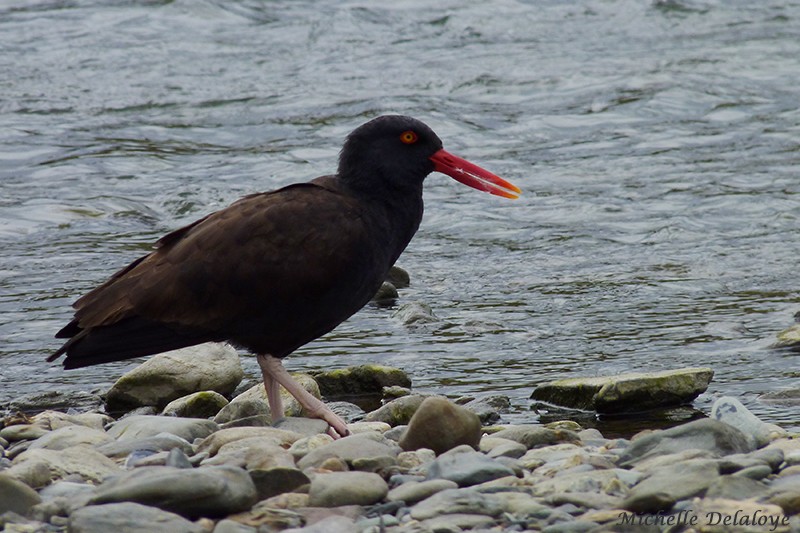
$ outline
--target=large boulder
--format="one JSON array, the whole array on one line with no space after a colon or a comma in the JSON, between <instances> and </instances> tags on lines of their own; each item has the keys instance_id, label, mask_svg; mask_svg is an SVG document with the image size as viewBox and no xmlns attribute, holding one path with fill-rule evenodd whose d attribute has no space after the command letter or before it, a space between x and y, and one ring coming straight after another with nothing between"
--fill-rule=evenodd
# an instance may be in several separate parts
<instances>
[{"instance_id":1,"label":"large boulder","mask_svg":"<svg viewBox=\"0 0 800 533\"><path fill-rule=\"evenodd\" d=\"M689 403L706 390L713 376L713 371L709 368L699 367L648 373L626 373L618 375L581 378L571 378L555 381L539 386L533 392L530 398L556 405L575 409L592 410L602 413L628 413Z\"/></svg>"},{"instance_id":2,"label":"large boulder","mask_svg":"<svg viewBox=\"0 0 800 533\"><path fill-rule=\"evenodd\" d=\"M144 406L154 406L162 410L172 400L200 391L215 391L223 396L231 394L242 379L244 374L236 351L230 345L215 343L207 343L200 345L176 350L156 355L118 379L108 392L106 400L110 411L122 411Z\"/></svg>"}]
</instances>

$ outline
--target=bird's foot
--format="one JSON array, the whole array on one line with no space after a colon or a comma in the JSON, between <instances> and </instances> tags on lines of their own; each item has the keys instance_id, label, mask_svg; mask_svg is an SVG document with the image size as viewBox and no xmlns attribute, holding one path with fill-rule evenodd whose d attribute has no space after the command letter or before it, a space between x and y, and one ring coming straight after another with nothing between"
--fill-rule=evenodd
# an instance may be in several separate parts
<instances>
[{"instance_id":1,"label":"bird's foot","mask_svg":"<svg viewBox=\"0 0 800 533\"><path fill-rule=\"evenodd\" d=\"M312 395L298 383L291 376L282 365L281 360L269 355L257 355L257 360L262 371L265 387L267 391L268 400L273 411L273 421L276 414L284 416L277 385L283 386L300 404L310 417L319 418L327 422L330 426L328 432L333 438L340 438L351 434L344 420L336 414L320 400Z\"/></svg>"}]
</instances>

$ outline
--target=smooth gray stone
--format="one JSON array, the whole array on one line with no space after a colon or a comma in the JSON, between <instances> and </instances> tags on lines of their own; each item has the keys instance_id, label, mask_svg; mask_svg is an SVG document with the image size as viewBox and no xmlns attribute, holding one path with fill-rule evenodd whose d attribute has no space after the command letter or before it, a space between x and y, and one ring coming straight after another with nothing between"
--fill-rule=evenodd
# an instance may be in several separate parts
<instances>
[{"instance_id":1,"label":"smooth gray stone","mask_svg":"<svg viewBox=\"0 0 800 533\"><path fill-rule=\"evenodd\" d=\"M709 451L715 456L720 457L732 454L752 452L755 448L754 443L739 430L727 424L712 419L700 419L665 430L651 433L635 439L621 455L619 459L619 465L625 467L634 465L647 458L680 452L693 449Z\"/></svg>"},{"instance_id":2,"label":"smooth gray stone","mask_svg":"<svg viewBox=\"0 0 800 533\"><path fill-rule=\"evenodd\" d=\"M180 469L163 466L141 468L110 478L97 487L97 491L90 503L97 504L131 501L157 507L189 518L222 516L247 510L257 501L257 491L248 473L240 468L228 466L211 466L192 469Z\"/></svg>"},{"instance_id":3,"label":"smooth gray stone","mask_svg":"<svg viewBox=\"0 0 800 533\"><path fill-rule=\"evenodd\" d=\"M516 475L512 469L496 460L492 459L481 453L475 451L465 445L439 456L429 465L426 479L446 479L456 482L460 487L464 487L478 484L498 478Z\"/></svg>"},{"instance_id":4,"label":"smooth gray stone","mask_svg":"<svg viewBox=\"0 0 800 533\"><path fill-rule=\"evenodd\" d=\"M738 429L743 433L754 440L757 448L763 447L776 438L788 436L787 431L776 425L763 422L745 407L738 399L725 396L717 399L712 406L711 418L725 423Z\"/></svg>"},{"instance_id":5,"label":"smooth gray stone","mask_svg":"<svg viewBox=\"0 0 800 533\"><path fill-rule=\"evenodd\" d=\"M388 486L381 476L373 473L363 472L333 472L324 474L318 474L312 479L309 494L309 505L313 507L338 507L346 505L371 505L380 501L388 494Z\"/></svg>"},{"instance_id":6,"label":"smooth gray stone","mask_svg":"<svg viewBox=\"0 0 800 533\"><path fill-rule=\"evenodd\" d=\"M169 417L153 415L134 415L122 419L112 425L108 430L108 434L119 441L138 439L157 436L162 433L172 434L190 443L199 438L204 438L218 430L219 426L213 421L206 419Z\"/></svg>"},{"instance_id":7,"label":"smooth gray stone","mask_svg":"<svg viewBox=\"0 0 800 533\"><path fill-rule=\"evenodd\" d=\"M670 509L677 501L703 494L706 490L719 476L717 462L712 459L690 459L676 464L664 466L654 469L650 475L635 485L622 503L620 507L637 513L653 513Z\"/></svg>"},{"instance_id":8,"label":"smooth gray stone","mask_svg":"<svg viewBox=\"0 0 800 533\"><path fill-rule=\"evenodd\" d=\"M37 504L41 503L42 499L36 491L29 487L24 483L0 472L0 511L0 515L6 512L10 511L24 516L28 514L32 507Z\"/></svg>"},{"instance_id":9,"label":"smooth gray stone","mask_svg":"<svg viewBox=\"0 0 800 533\"><path fill-rule=\"evenodd\" d=\"M96 450L110 458L118 458L125 457L136 450L145 450L154 452L171 450L175 448L182 450L185 454L193 454L192 445L185 439L169 433L161 433L154 436L134 439L127 439L115 441L96 446Z\"/></svg>"},{"instance_id":10,"label":"smooth gray stone","mask_svg":"<svg viewBox=\"0 0 800 533\"><path fill-rule=\"evenodd\" d=\"M77 509L70 515L68 525L70 533L98 533L102 532L125 533L151 533L158 532L181 533L206 533L204 528L176 514L153 507L131 502L123 502L100 505L92 505Z\"/></svg>"},{"instance_id":11,"label":"smooth gray stone","mask_svg":"<svg viewBox=\"0 0 800 533\"><path fill-rule=\"evenodd\" d=\"M388 456L396 457L401 450L395 443L381 436L367 433L348 436L321 447L313 449L298 461L297 465L301 470L321 464L327 457L338 457L349 462L358 459Z\"/></svg>"},{"instance_id":12,"label":"smooth gray stone","mask_svg":"<svg viewBox=\"0 0 800 533\"><path fill-rule=\"evenodd\" d=\"M439 492L418 503L411 508L411 517L417 520L423 520L442 515L457 514L455 513L474 514L495 517L504 512L503 501L495 495L482 493L473 489L448 489Z\"/></svg>"}]
</instances>

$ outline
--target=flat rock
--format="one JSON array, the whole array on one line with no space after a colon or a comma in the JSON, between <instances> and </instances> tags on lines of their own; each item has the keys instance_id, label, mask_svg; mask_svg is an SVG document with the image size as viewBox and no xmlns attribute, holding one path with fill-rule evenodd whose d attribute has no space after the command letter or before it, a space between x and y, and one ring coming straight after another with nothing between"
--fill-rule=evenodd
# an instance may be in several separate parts
<instances>
[{"instance_id":1,"label":"flat rock","mask_svg":"<svg viewBox=\"0 0 800 533\"><path fill-rule=\"evenodd\" d=\"M272 427L236 427L218 430L204 439L198 445L197 452L206 452L213 456L223 447L237 441L245 439L255 438L259 439L264 443L270 443L277 446L283 447L287 447L304 436L294 432Z\"/></svg>"},{"instance_id":2,"label":"flat rock","mask_svg":"<svg viewBox=\"0 0 800 533\"><path fill-rule=\"evenodd\" d=\"M511 403L510 398L504 395L488 395L474 399L462 404L463 407L475 413L479 418L483 426L496 423L501 417L500 413L505 411L510 407Z\"/></svg>"},{"instance_id":3,"label":"flat rock","mask_svg":"<svg viewBox=\"0 0 800 533\"><path fill-rule=\"evenodd\" d=\"M297 465L300 469L319 466L327 459L333 457L339 458L347 462L351 462L357 459L363 459L381 457L396 457L401 450L395 443L378 434L367 433L348 436L334 441L322 446L315 448L298 460Z\"/></svg>"},{"instance_id":4,"label":"flat rock","mask_svg":"<svg viewBox=\"0 0 800 533\"><path fill-rule=\"evenodd\" d=\"M90 412L75 414L69 414L57 411L48 410L32 416L32 422L37 425L49 430L54 430L69 426L83 426L99 430L103 430L109 423L113 422L113 418L103 413Z\"/></svg>"},{"instance_id":5,"label":"flat rock","mask_svg":"<svg viewBox=\"0 0 800 533\"><path fill-rule=\"evenodd\" d=\"M167 433L161 433L154 436L135 439L125 439L116 441L112 441L104 444L95 446L95 449L104 455L110 458L122 458L127 456L136 450L141 450L153 452L168 451L177 448L190 456L193 452L192 445L186 440L178 436Z\"/></svg>"},{"instance_id":6,"label":"flat rock","mask_svg":"<svg viewBox=\"0 0 800 533\"><path fill-rule=\"evenodd\" d=\"M460 487L464 487L478 484L503 477L516 475L513 470L500 462L474 450L468 446L461 446L441 455L428 465L426 479L446 479L457 483Z\"/></svg>"},{"instance_id":7,"label":"flat rock","mask_svg":"<svg viewBox=\"0 0 800 533\"><path fill-rule=\"evenodd\" d=\"M48 484L53 480L62 479L69 475L76 475L87 481L98 483L107 476L120 471L116 463L101 453L88 446L75 446L62 450L36 449L24 451L14 459L11 467L3 472L20 480L33 488L39 488Z\"/></svg>"},{"instance_id":8,"label":"flat rock","mask_svg":"<svg viewBox=\"0 0 800 533\"><path fill-rule=\"evenodd\" d=\"M596 411L600 413L615 413L636 412L656 408L686 404L690 402L706 390L713 376L713 369L702 367L649 373L625 373L613 376L605 376L581 378L570 378L547 383L536 388L531 395L532 399L570 408Z\"/></svg>"},{"instance_id":9,"label":"flat rock","mask_svg":"<svg viewBox=\"0 0 800 533\"><path fill-rule=\"evenodd\" d=\"M257 501L257 491L248 473L243 469L227 466L210 466L191 469L182 469L163 466L157 467L142 467L108 479L98 486L95 496L89 502L95 504L114 503L130 501L152 506L193 519L201 516L216 517L247 510Z\"/></svg>"},{"instance_id":10,"label":"flat rock","mask_svg":"<svg viewBox=\"0 0 800 533\"><path fill-rule=\"evenodd\" d=\"M24 483L12 477L0 472L0 499L0 515L9 511L26 516L34 505L41 503L42 499L37 492Z\"/></svg>"},{"instance_id":11,"label":"flat rock","mask_svg":"<svg viewBox=\"0 0 800 533\"><path fill-rule=\"evenodd\" d=\"M325 474L318 474L312 479L309 494L309 505L323 507L337 507L345 505L370 505L380 501L388 494L388 486L380 475L367 472L334 472Z\"/></svg>"},{"instance_id":12,"label":"flat rock","mask_svg":"<svg viewBox=\"0 0 800 533\"><path fill-rule=\"evenodd\" d=\"M318 384L321 392L326 397L337 397L381 394L383 387L394 386L411 387L411 381L407 374L401 369L377 364L367 364L363 365L325 371L313 375Z\"/></svg>"},{"instance_id":13,"label":"flat rock","mask_svg":"<svg viewBox=\"0 0 800 533\"><path fill-rule=\"evenodd\" d=\"M568 443L580 443L580 437L573 431L561 429L553 429L537 425L516 425L509 426L491 435L492 437L506 439L522 444L528 449L544 445L550 445L567 442Z\"/></svg>"},{"instance_id":14,"label":"flat rock","mask_svg":"<svg viewBox=\"0 0 800 533\"><path fill-rule=\"evenodd\" d=\"M709 459L694 459L662 467L651 472L650 475L634 486L629 494L621 504L622 508L638 513L654 513L670 509L677 501L703 494L708 488L719 476L716 461Z\"/></svg>"},{"instance_id":15,"label":"flat rock","mask_svg":"<svg viewBox=\"0 0 800 533\"><path fill-rule=\"evenodd\" d=\"M431 449L439 455L459 445L467 445L477 449L481 438L481 421L475 413L442 397L429 397L422 402L409 422L408 428L399 441L400 447L407 451L423 448Z\"/></svg>"},{"instance_id":16,"label":"flat rock","mask_svg":"<svg viewBox=\"0 0 800 533\"><path fill-rule=\"evenodd\" d=\"M74 446L81 445L88 445L93 446L113 442L113 438L104 431L81 426L65 426L47 433L32 442L28 448L29 450L40 448L54 450L60 450Z\"/></svg>"},{"instance_id":17,"label":"flat rock","mask_svg":"<svg viewBox=\"0 0 800 533\"><path fill-rule=\"evenodd\" d=\"M379 408L365 415L363 420L368 422L377 421L384 422L393 427L395 426L408 424L416 411L425 399L431 396L423 394L414 394L406 396L400 397L385 404Z\"/></svg>"},{"instance_id":18,"label":"flat rock","mask_svg":"<svg viewBox=\"0 0 800 533\"><path fill-rule=\"evenodd\" d=\"M188 520L176 514L153 507L130 502L88 506L78 509L70 514L68 526L70 533L96 533L103 532L126 533L152 533L158 531L174 533L206 533L203 527Z\"/></svg>"},{"instance_id":19,"label":"flat rock","mask_svg":"<svg viewBox=\"0 0 800 533\"><path fill-rule=\"evenodd\" d=\"M37 439L49 433L49 430L34 424L13 424L0 429L0 438L2 438L9 442L15 442L23 440L28 440Z\"/></svg>"},{"instance_id":20,"label":"flat rock","mask_svg":"<svg viewBox=\"0 0 800 533\"><path fill-rule=\"evenodd\" d=\"M120 377L107 393L106 401L110 411L127 410L142 406L155 406L160 409L173 400L196 392L212 390L224 396L232 393L244 376L237 351L227 344L215 343L206 343L200 345L167 352L153 356L142 364Z\"/></svg>"},{"instance_id":21,"label":"flat rock","mask_svg":"<svg viewBox=\"0 0 800 533\"><path fill-rule=\"evenodd\" d=\"M747 435L752 437L759 448L764 446L773 440L788 436L787 431L776 425L763 422L746 408L736 397L719 397L713 404L711 412L711 418L725 423L738 429Z\"/></svg>"},{"instance_id":22,"label":"flat rock","mask_svg":"<svg viewBox=\"0 0 800 533\"><path fill-rule=\"evenodd\" d=\"M14 412L35 413L47 410L53 410L66 411L70 409L87 410L102 407L103 401L101 397L95 394L83 391L75 391L67 392L56 390L52 390L39 393L28 394L20 396L9 402L5 407L8 412Z\"/></svg>"},{"instance_id":23,"label":"flat rock","mask_svg":"<svg viewBox=\"0 0 800 533\"><path fill-rule=\"evenodd\" d=\"M411 508L411 517L417 520L423 520L442 515L457 514L461 513L481 515L495 517L501 514L504 510L502 502L496 495L484 493L471 489L449 489L441 491L418 503Z\"/></svg>"},{"instance_id":24,"label":"flat rock","mask_svg":"<svg viewBox=\"0 0 800 533\"><path fill-rule=\"evenodd\" d=\"M257 383L232 399L230 403L220 410L214 419L218 423L227 423L240 418L258 415L266 415L272 417L263 383ZM284 416L293 417L307 416L299 402L281 386L280 392L284 409ZM319 387L316 382L310 375L302 373L291 373L292 377L307 391L316 398L321 398Z\"/></svg>"},{"instance_id":25,"label":"flat rock","mask_svg":"<svg viewBox=\"0 0 800 533\"><path fill-rule=\"evenodd\" d=\"M154 415L133 415L124 418L113 424L108 430L109 435L119 441L152 437L164 433L175 435L189 442L199 438L204 438L218 430L218 425L212 421L207 419L170 417Z\"/></svg>"},{"instance_id":26,"label":"flat rock","mask_svg":"<svg viewBox=\"0 0 800 533\"><path fill-rule=\"evenodd\" d=\"M458 484L453 481L442 479L433 479L425 481L410 481L402 484L390 490L387 496L387 501L400 501L404 502L408 505L412 505L433 495L444 490L453 489L458 488Z\"/></svg>"},{"instance_id":27,"label":"flat rock","mask_svg":"<svg viewBox=\"0 0 800 533\"><path fill-rule=\"evenodd\" d=\"M727 424L712 419L700 419L665 430L656 431L633 439L627 449L619 457L619 466L632 466L646 459L693 449L707 451L717 457L738 453L748 453L755 449L754 443L739 430Z\"/></svg>"},{"instance_id":28,"label":"flat rock","mask_svg":"<svg viewBox=\"0 0 800 533\"><path fill-rule=\"evenodd\" d=\"M164 408L161 414L165 416L171 416L193 418L206 418L214 416L224 407L230 402L222 395L214 391L200 391L176 399L167 404Z\"/></svg>"}]
</instances>

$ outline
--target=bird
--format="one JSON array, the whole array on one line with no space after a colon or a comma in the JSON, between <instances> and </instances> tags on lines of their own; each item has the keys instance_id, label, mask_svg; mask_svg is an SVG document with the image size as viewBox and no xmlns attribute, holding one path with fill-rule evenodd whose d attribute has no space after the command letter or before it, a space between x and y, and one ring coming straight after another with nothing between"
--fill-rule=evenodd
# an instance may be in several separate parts
<instances>
[{"instance_id":1,"label":"bird","mask_svg":"<svg viewBox=\"0 0 800 533\"><path fill-rule=\"evenodd\" d=\"M64 370L155 354L208 342L227 342L257 356L273 421L284 415L279 384L300 402L309 416L326 420L329 433L337 438L348 435L347 423L296 382L282 364L282 359L300 347L328 333L368 303L421 224L423 213L423 180L434 171L443 173L470 187L512 200L522 193L518 187L488 171L445 150L439 137L422 121L403 115L382 115L363 124L348 134L339 155L337 172L270 191L251 194L157 240L151 252L133 261L73 303L74 318L54 336L67 341L46 359L51 363L64 354Z\"/></svg>"}]
</instances>

